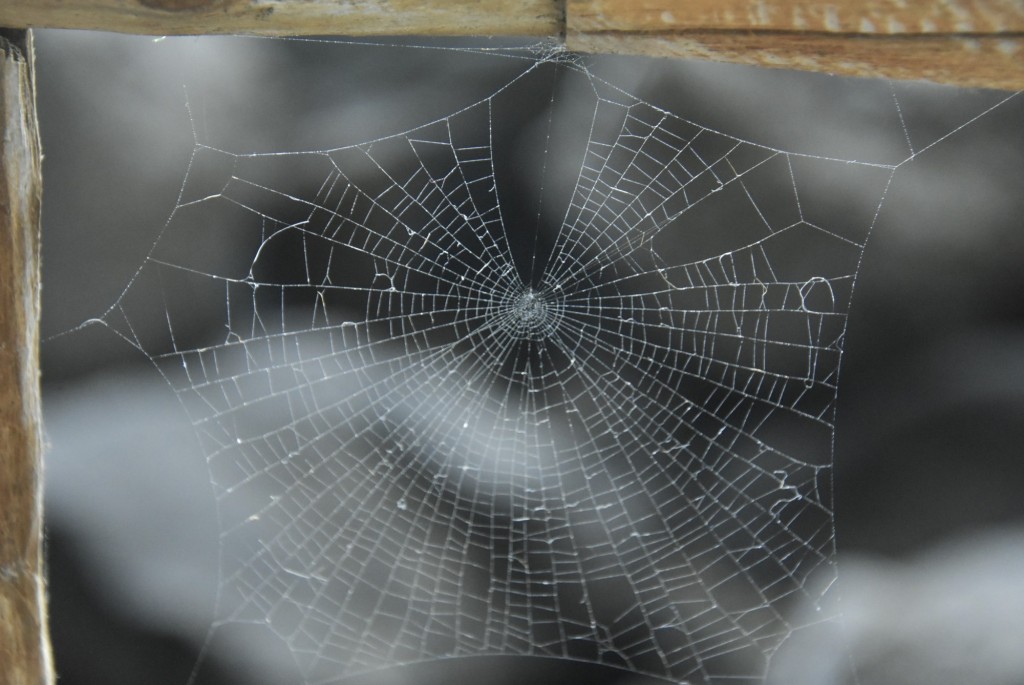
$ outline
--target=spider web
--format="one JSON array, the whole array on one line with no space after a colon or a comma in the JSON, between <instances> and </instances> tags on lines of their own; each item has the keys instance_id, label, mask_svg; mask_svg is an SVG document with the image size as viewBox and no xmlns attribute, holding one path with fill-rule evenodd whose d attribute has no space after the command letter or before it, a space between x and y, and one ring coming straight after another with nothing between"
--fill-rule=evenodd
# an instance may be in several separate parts
<instances>
[{"instance_id":1,"label":"spider web","mask_svg":"<svg viewBox=\"0 0 1024 685\"><path fill-rule=\"evenodd\" d=\"M306 683L328 683L381 667L445 657L509 653L577 659L693 683L762 682L774 651L796 630L836 617L822 610L810 620L792 618L795 604L821 605L835 577L830 467L837 379L850 296L865 243L896 167L787 152L729 136L674 115L602 80L572 55L543 49L501 52L518 70L491 94L459 110L401 133L342 147L296 152L238 153L197 140L179 198L165 231L127 290L102 321L147 354L182 399L203 443L220 514L221 574L215 630L240 621L266 625L290 647ZM573 116L532 128L533 154L498 145L527 94L561 95L573 92ZM187 345L191 302L220 302L223 328L216 340ZM875 187L874 201L835 217L821 198L848 184ZM159 332L136 330L131 321L165 291L166 326ZM225 269L203 245L223 234L244 246L234 269ZM525 184L508 181L523 160L533 160Z\"/></svg>"}]
</instances>

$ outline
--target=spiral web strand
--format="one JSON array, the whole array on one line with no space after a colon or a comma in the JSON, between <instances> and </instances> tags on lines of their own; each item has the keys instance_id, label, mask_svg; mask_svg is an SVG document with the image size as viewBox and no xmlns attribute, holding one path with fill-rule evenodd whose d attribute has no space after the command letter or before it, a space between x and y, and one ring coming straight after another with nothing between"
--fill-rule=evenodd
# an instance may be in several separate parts
<instances>
[{"instance_id":1,"label":"spiral web strand","mask_svg":"<svg viewBox=\"0 0 1024 685\"><path fill-rule=\"evenodd\" d=\"M791 617L794 604L819 604L835 576L830 471L836 381L851 290L862 250L895 167L793 154L737 139L690 122L606 84L577 61L556 55L526 57L510 82L477 103L407 132L352 146L296 153L238 154L197 142L179 201L159 243L105 323L146 351L183 400L204 444L220 512L222 561L217 626L243 621L266 625L289 646L307 683L327 683L380 667L444 657L496 654L536 655L585 660L692 683L761 683L773 653L801 624ZM556 83L575 82L584 93L578 150L559 147L560 135L542 135L545 173L534 182L542 202L538 221L511 220L503 157L496 130L522 93ZM132 310L166 289L224 303L221 338L196 347L179 344L190 313L168 302L165 332L149 340L131 328ZM249 247L237 272L208 267L201 240L213 232L228 232ZM877 186L877 202L836 217L824 213L823 194L852 182Z\"/></svg>"}]
</instances>

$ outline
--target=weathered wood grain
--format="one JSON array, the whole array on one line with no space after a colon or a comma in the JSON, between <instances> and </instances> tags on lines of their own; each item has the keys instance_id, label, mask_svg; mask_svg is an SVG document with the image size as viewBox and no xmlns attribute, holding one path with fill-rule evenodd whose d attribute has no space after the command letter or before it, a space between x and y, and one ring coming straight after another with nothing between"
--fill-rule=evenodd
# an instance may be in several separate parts
<instances>
[{"instance_id":1,"label":"weathered wood grain","mask_svg":"<svg viewBox=\"0 0 1024 685\"><path fill-rule=\"evenodd\" d=\"M1012 90L1024 89L1024 40L961 36L906 38L891 37L847 36L842 39L818 34L785 35L754 33L688 32L681 34L584 34L570 35L568 42L572 49L583 52L689 58L871 78L888 78L898 80L924 80L951 85Z\"/></svg>"},{"instance_id":2,"label":"weathered wood grain","mask_svg":"<svg viewBox=\"0 0 1024 685\"><path fill-rule=\"evenodd\" d=\"M567 0L567 47L583 52L635 54L695 58L859 76L930 80L941 83L1014 90L1024 88L1024 0L848 0L829 2L802 2L798 0Z\"/></svg>"},{"instance_id":3,"label":"weathered wood grain","mask_svg":"<svg viewBox=\"0 0 1024 685\"><path fill-rule=\"evenodd\" d=\"M0 681L5 685L50 685L54 678L46 627L46 606L41 554L42 517L41 498L41 459L42 439L38 359L40 210L41 206L40 147L36 119L31 37L26 31L0 30L0 126L4 132L0 146Z\"/></svg>"},{"instance_id":4,"label":"weathered wood grain","mask_svg":"<svg viewBox=\"0 0 1024 685\"><path fill-rule=\"evenodd\" d=\"M333 35L363 36L370 35L509 35L555 36L561 31L564 14L563 0L3 0L0 4L0 25L19 27L75 28L157 35L188 34Z\"/></svg>"},{"instance_id":5,"label":"weathered wood grain","mask_svg":"<svg viewBox=\"0 0 1024 685\"><path fill-rule=\"evenodd\" d=\"M597 32L666 32L696 30L701 31L773 31L842 34L895 35L1000 34L1024 32L1024 3L1019 0L846 0L821 1L792 0L567 0L570 30L584 33Z\"/></svg>"},{"instance_id":6,"label":"weathered wood grain","mask_svg":"<svg viewBox=\"0 0 1024 685\"><path fill-rule=\"evenodd\" d=\"M0 26L93 29L158 35L231 33L273 35L511 35L563 37L569 49L585 52L685 57L862 76L928 80L959 85L1012 89L1024 88L1024 0L393 0L3 0L0 4Z\"/></svg>"}]
</instances>

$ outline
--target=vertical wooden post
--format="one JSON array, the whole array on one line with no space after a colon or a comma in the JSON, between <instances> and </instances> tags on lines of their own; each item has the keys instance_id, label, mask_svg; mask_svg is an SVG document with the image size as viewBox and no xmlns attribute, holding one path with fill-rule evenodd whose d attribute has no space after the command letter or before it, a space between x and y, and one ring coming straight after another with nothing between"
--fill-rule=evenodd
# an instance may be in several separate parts
<instances>
[{"instance_id":1,"label":"vertical wooden post","mask_svg":"<svg viewBox=\"0 0 1024 685\"><path fill-rule=\"evenodd\" d=\"M41 448L42 442L38 356L40 299L39 264L41 188L41 156L36 115L32 38L30 31L0 29L0 248L0 682L4 685L52 685L53 669L46 624L46 602L42 560Z\"/></svg>"}]
</instances>

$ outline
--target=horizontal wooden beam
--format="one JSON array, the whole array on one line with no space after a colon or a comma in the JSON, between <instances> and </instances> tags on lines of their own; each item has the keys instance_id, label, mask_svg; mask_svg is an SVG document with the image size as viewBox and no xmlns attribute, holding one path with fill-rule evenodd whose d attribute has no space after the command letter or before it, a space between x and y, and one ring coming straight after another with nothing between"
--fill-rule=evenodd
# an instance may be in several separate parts
<instances>
[{"instance_id":1,"label":"horizontal wooden beam","mask_svg":"<svg viewBox=\"0 0 1024 685\"><path fill-rule=\"evenodd\" d=\"M567 0L567 47L582 52L635 54L694 58L858 76L929 80L948 84L1016 90L1024 87L1024 0L836 0L832 2L811 2L796 0Z\"/></svg>"},{"instance_id":2,"label":"horizontal wooden beam","mask_svg":"<svg viewBox=\"0 0 1024 685\"><path fill-rule=\"evenodd\" d=\"M270 35L513 35L561 38L575 51L696 58L860 76L931 80L942 83L1016 90L1024 87L1024 0L1 0L0 24L17 28L40 27L90 29L158 35L232 33Z\"/></svg>"},{"instance_id":3,"label":"horizontal wooden beam","mask_svg":"<svg viewBox=\"0 0 1024 685\"><path fill-rule=\"evenodd\" d=\"M664 32L693 30L810 32L814 33L914 35L1024 33L1024 3L1019 0L834 0L830 1L786 0L568 0L567 5L572 29L585 32L594 31Z\"/></svg>"},{"instance_id":4,"label":"horizontal wooden beam","mask_svg":"<svg viewBox=\"0 0 1024 685\"><path fill-rule=\"evenodd\" d=\"M564 0L0 0L0 26L87 29L154 35L233 34L280 35L449 35L453 36L490 35L554 36L561 32L564 19Z\"/></svg>"}]
</instances>

